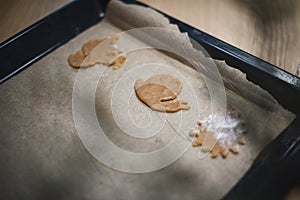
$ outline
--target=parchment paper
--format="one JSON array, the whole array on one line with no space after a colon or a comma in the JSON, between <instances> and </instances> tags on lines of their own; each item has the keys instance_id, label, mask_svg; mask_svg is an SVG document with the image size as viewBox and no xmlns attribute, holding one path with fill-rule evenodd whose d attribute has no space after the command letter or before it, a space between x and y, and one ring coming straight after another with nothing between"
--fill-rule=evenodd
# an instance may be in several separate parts
<instances>
[{"instance_id":1,"label":"parchment paper","mask_svg":"<svg viewBox=\"0 0 300 200\"><path fill-rule=\"evenodd\" d=\"M247 81L244 74L237 70L229 67L223 61L215 61L227 85L227 101L240 109L242 118L246 121L248 130L246 137L247 145L242 147L239 156L230 155L227 159L212 159L208 156L201 160L198 159L198 149L190 147L175 163L163 169L149 173L133 174L116 171L103 165L90 155L80 141L74 124L72 112L72 99L73 85L78 71L68 66L67 59L69 54L79 49L84 42L93 38L102 38L135 27L166 27L176 30L176 26L172 25L160 14L150 9L136 6L127 6L120 2L114 1L109 4L106 19L99 24L91 28L0 86L0 106L1 128L0 152L1 194L10 198L35 199L219 199L234 186L249 168L260 151L280 133L294 118L293 114L285 110L266 92L257 86ZM143 152L152 151L162 147L178 134L168 124L164 124L157 135L146 140L129 137L123 130L141 135L145 134L136 132L135 126L127 123L128 117L124 113L129 113L131 122L145 127L151 117L154 122L160 119L139 102L134 94L133 87L136 78L146 78L159 73L170 73L180 78L183 82L183 91L179 98L188 100L192 108L191 111L160 116L166 117L172 125L186 133L195 124L199 117L208 115L211 111L211 101L208 89L201 74L169 55L154 49L144 49L128 53L126 63L117 71L101 64L84 70L86 80L91 79L90 74L103 74L97 86L95 109L99 122L111 140L120 147L128 151ZM203 54L193 49L184 34L178 38L161 36L170 46L185 45L184 49L199 55L201 62L208 62ZM119 43L122 49L146 42L134 35L124 34ZM160 128L154 123L148 128L156 130ZM87 91L90 83L86 81Z\"/></svg>"}]
</instances>

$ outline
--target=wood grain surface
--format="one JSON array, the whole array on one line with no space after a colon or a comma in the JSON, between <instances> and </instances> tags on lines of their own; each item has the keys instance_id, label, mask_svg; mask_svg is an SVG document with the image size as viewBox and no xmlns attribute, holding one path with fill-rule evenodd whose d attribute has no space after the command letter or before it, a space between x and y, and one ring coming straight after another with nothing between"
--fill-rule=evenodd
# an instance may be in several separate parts
<instances>
[{"instance_id":1,"label":"wood grain surface","mask_svg":"<svg viewBox=\"0 0 300 200\"><path fill-rule=\"evenodd\" d=\"M300 0L285 0L287 1L278 0L212 0L140 0L143 2L212 35L269 62L286 70L293 74L297 74L298 66L300 62ZM0 0L1 5L0 10L2 16L0 19L0 43L23 29L69 2L71 0L54 0L50 1L46 0Z\"/></svg>"},{"instance_id":2,"label":"wood grain surface","mask_svg":"<svg viewBox=\"0 0 300 200\"><path fill-rule=\"evenodd\" d=\"M300 0L200 0L140 0L143 2L191 25L233 45L286 70L293 74L297 74L297 71L300 60ZM55 10L71 1L69 0L0 0L1 5L0 10L1 15L0 22L0 42L2 42ZM287 199L299 199L300 193L300 187L293 189L291 193L287 195Z\"/></svg>"},{"instance_id":3,"label":"wood grain surface","mask_svg":"<svg viewBox=\"0 0 300 200\"><path fill-rule=\"evenodd\" d=\"M139 0L145 3L187 23L233 45L286 70L293 74L297 73L298 65L300 61L300 1L298 0L232 0L143 0Z\"/></svg>"},{"instance_id":4,"label":"wood grain surface","mask_svg":"<svg viewBox=\"0 0 300 200\"><path fill-rule=\"evenodd\" d=\"M39 20L61 7L72 0L0 0L0 11L1 15L0 20L0 43L17 33Z\"/></svg>"}]
</instances>

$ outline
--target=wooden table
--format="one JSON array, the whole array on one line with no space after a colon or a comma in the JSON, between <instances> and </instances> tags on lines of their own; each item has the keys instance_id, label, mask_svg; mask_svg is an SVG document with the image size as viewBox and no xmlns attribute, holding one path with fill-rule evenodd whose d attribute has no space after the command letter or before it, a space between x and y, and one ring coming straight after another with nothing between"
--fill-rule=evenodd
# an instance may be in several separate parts
<instances>
[{"instance_id":1,"label":"wooden table","mask_svg":"<svg viewBox=\"0 0 300 200\"><path fill-rule=\"evenodd\" d=\"M201 30L229 43L288 71L293 74L297 74L297 69L300 62L300 0L289 0L285 1L279 0L192 0L140 0L143 2L152 6Z\"/></svg>"},{"instance_id":2,"label":"wooden table","mask_svg":"<svg viewBox=\"0 0 300 200\"><path fill-rule=\"evenodd\" d=\"M285 1L279 0L180 0L140 0L143 2L191 25L233 45L286 70L293 74L296 74L300 61L300 0L289 0ZM53 11L71 1L69 0L56 0L52 1L42 0L11 0L9 1L1 0L0 12L2 16L0 19L0 43Z\"/></svg>"},{"instance_id":3,"label":"wooden table","mask_svg":"<svg viewBox=\"0 0 300 200\"><path fill-rule=\"evenodd\" d=\"M286 70L293 74L297 74L297 70L300 60L300 0L194 0L140 0L143 2L212 35L231 44ZM71 1L69 0L9 0L11 1L0 0L1 5L0 10L1 15L0 22L0 42L2 42L55 10ZM289 194L287 199L296 199L300 193L299 187Z\"/></svg>"}]
</instances>

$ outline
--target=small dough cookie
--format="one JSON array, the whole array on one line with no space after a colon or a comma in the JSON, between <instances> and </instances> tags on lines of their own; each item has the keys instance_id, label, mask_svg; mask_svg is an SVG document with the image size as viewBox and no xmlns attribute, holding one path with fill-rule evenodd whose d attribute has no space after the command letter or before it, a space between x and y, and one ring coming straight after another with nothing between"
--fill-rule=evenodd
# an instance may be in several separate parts
<instances>
[{"instance_id":1,"label":"small dough cookie","mask_svg":"<svg viewBox=\"0 0 300 200\"><path fill-rule=\"evenodd\" d=\"M89 65L94 65L99 63L107 65L110 65L118 58L121 51L116 44L117 40L118 42L119 36L116 34L109 38L105 39L101 44L96 46L86 57L86 61L88 64Z\"/></svg>"},{"instance_id":2,"label":"small dough cookie","mask_svg":"<svg viewBox=\"0 0 300 200\"><path fill-rule=\"evenodd\" d=\"M223 147L215 137L214 139L213 133L204 131L201 131L200 133L193 135L195 136L195 140L192 142L192 146L196 147L198 146L202 146L202 149L200 149L204 152L209 152L211 153L211 157L214 158L218 157L220 155L224 158L226 158L230 150L233 154L238 154L239 152L238 143L239 145L243 145L246 143L245 142L244 138L240 138L230 146L226 147Z\"/></svg>"},{"instance_id":3,"label":"small dough cookie","mask_svg":"<svg viewBox=\"0 0 300 200\"><path fill-rule=\"evenodd\" d=\"M214 115L211 115L203 121L198 123L197 127L192 129L189 134L190 136L195 138L192 143L193 147L201 146L201 150L204 152L210 152L212 158L216 158L220 155L225 159L230 151L234 154L239 154L239 145L245 145L245 140L243 134L246 130L244 127L244 123L243 120L240 120L240 114L238 110L234 108L228 108L226 113L225 118L224 124L220 125L223 122L219 120L212 120L215 119L220 119L218 114Z\"/></svg>"},{"instance_id":4,"label":"small dough cookie","mask_svg":"<svg viewBox=\"0 0 300 200\"><path fill-rule=\"evenodd\" d=\"M167 74L159 74L161 75L156 75L152 77L145 81L141 79L138 79L135 84L135 90L138 98L153 110L164 112L176 112L180 110L189 110L190 106L187 105L187 101L183 100L175 100L180 93L182 89L182 85L181 81L177 78L171 75Z\"/></svg>"},{"instance_id":5,"label":"small dough cookie","mask_svg":"<svg viewBox=\"0 0 300 200\"><path fill-rule=\"evenodd\" d=\"M74 54L71 54L68 59L69 65L72 67L76 68L85 67L89 67L99 63L103 64L114 67L113 68L113 69L117 69L121 67L121 65L125 62L126 58L125 56L120 56L121 51L118 47L116 43L120 37L118 36L120 35L116 34L106 39L95 39L88 41L87 42L83 44L82 48Z\"/></svg>"}]
</instances>

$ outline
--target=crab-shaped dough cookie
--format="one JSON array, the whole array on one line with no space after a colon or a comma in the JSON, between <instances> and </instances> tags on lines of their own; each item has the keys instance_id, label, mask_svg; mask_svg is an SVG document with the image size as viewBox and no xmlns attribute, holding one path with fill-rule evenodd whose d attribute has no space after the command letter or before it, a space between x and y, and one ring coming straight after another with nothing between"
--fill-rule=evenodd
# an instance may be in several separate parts
<instances>
[{"instance_id":1,"label":"crab-shaped dough cookie","mask_svg":"<svg viewBox=\"0 0 300 200\"><path fill-rule=\"evenodd\" d=\"M182 82L177 78L171 75L167 74L161 74L153 76L145 81L139 78L135 83L135 90L138 98L153 110L164 112L176 112L180 110L189 110L190 108L186 100L175 100L182 91Z\"/></svg>"},{"instance_id":2,"label":"crab-shaped dough cookie","mask_svg":"<svg viewBox=\"0 0 300 200\"><path fill-rule=\"evenodd\" d=\"M238 138L235 142L234 140L231 145L227 145L226 147L220 144L220 142L214 137L213 133L209 132L208 132L204 129L200 129L198 133L192 133L191 131L190 136L196 137L194 141L193 139L192 146L196 147L198 146L202 146L202 151L205 152L209 152L211 153L211 157L214 158L218 157L219 153L223 158L226 158L230 150L233 154L237 154L239 153L239 149L238 145L245 145L245 139L242 137Z\"/></svg>"},{"instance_id":3,"label":"crab-shaped dough cookie","mask_svg":"<svg viewBox=\"0 0 300 200\"><path fill-rule=\"evenodd\" d=\"M245 141L243 133L246 132L245 123L244 121L240 119L240 113L238 109L229 106L227 109L226 115L224 116L221 114L215 114L211 115L203 120L198 122L197 127L192 129L189 134L190 136L195 138L192 143L193 147L201 146L201 150L205 152L210 152L212 158L216 158L220 155L225 159L230 151L234 154L239 154L239 145L245 145ZM223 122L221 117L226 117Z\"/></svg>"}]
</instances>

